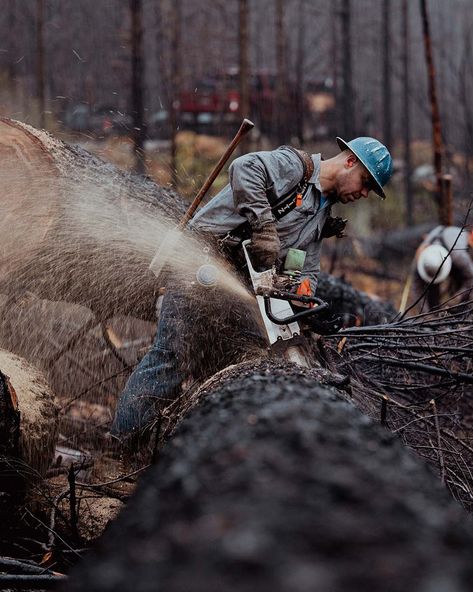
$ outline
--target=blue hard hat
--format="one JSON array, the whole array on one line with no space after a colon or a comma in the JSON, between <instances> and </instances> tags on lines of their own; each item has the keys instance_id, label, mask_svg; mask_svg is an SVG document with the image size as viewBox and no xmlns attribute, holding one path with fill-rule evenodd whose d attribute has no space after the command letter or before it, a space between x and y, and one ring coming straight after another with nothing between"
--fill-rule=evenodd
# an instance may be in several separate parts
<instances>
[{"instance_id":1,"label":"blue hard hat","mask_svg":"<svg viewBox=\"0 0 473 592\"><path fill-rule=\"evenodd\" d=\"M387 148L379 141L371 137L359 137L347 142L338 136L336 139L339 146L342 151L346 149L350 150L363 164L370 174L374 182L374 191L383 199L387 198L382 188L389 180L392 174L392 158Z\"/></svg>"}]
</instances>

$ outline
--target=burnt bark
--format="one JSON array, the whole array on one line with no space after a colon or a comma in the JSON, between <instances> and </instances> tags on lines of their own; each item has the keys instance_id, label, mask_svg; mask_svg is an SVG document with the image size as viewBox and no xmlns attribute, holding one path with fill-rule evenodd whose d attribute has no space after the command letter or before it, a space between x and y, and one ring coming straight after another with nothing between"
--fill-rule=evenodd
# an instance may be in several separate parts
<instances>
[{"instance_id":1,"label":"burnt bark","mask_svg":"<svg viewBox=\"0 0 473 592\"><path fill-rule=\"evenodd\" d=\"M206 394L204 402L183 423L162 452L157 466L149 470L133 499L103 539L101 545L78 567L67 586L67 591L148 590L264 591L325 589L332 592L385 589L395 592L426 587L440 578L445 586L468 586L472 573L470 558L473 541L471 526L466 514L449 496L425 465L411 455L396 438L345 401L339 392L322 386L312 373L293 367L266 363L258 368L237 369Z\"/></svg>"},{"instance_id":2,"label":"burnt bark","mask_svg":"<svg viewBox=\"0 0 473 592\"><path fill-rule=\"evenodd\" d=\"M439 223L447 225L452 223L446 219L448 215L445 207L442 183L443 154L444 150L442 137L440 111L437 94L436 81L436 74L433 56L432 42L430 30L430 23L426 0L420 0L422 20L425 57L427 66L429 95L431 111L432 129L432 145L434 157L434 167L436 178L436 189L435 198L438 209Z\"/></svg>"}]
</instances>

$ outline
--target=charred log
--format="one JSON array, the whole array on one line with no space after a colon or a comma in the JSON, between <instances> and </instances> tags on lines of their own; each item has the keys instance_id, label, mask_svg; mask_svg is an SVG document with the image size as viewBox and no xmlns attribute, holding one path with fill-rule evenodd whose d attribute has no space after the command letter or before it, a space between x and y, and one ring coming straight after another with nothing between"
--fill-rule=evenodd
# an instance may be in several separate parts
<instances>
[{"instance_id":1,"label":"charred log","mask_svg":"<svg viewBox=\"0 0 473 592\"><path fill-rule=\"evenodd\" d=\"M471 526L463 510L453 501L425 465L409 453L389 432L360 414L334 390L321 386L313 375L292 366L278 367L267 363L259 368L237 369L207 394L203 404L187 418L163 451L157 467L150 469L128 507L111 527L97 550L80 565L67 585L67 591L132 589L147 590L306 590L321 589L334 591L388 589L393 592L426 587L440 580L444 586L467 586L472 574L470 558L473 541Z\"/></svg>"},{"instance_id":2,"label":"charred log","mask_svg":"<svg viewBox=\"0 0 473 592\"><path fill-rule=\"evenodd\" d=\"M3 502L5 495L10 495L19 488L21 480L17 472L11 470L10 463L10 459L18 459L20 430L20 416L16 394L7 376L0 372L0 489Z\"/></svg>"},{"instance_id":3,"label":"charred log","mask_svg":"<svg viewBox=\"0 0 473 592\"><path fill-rule=\"evenodd\" d=\"M334 316L342 316L343 326L364 325L374 325L388 322L396 316L397 312L391 303L375 299L366 293L358 290L346 281L323 272L319 274L319 281L317 291L317 295L323 300L329 302L329 310L328 314Z\"/></svg>"}]
</instances>

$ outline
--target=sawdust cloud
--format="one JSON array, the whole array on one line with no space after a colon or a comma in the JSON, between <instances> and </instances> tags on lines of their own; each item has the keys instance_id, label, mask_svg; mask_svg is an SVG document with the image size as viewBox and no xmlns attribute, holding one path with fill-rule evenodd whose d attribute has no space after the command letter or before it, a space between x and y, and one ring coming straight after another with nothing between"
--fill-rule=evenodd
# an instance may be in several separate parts
<instances>
[{"instance_id":1,"label":"sawdust cloud","mask_svg":"<svg viewBox=\"0 0 473 592\"><path fill-rule=\"evenodd\" d=\"M169 189L157 186L149 180L124 173L81 149L68 147L72 156L59 175L48 162L38 159L26 163L16 155L3 159L0 165L0 193L2 197L2 216L0 220L0 295L8 295L9 301L3 302L0 344L44 369L48 369L48 361L69 338L74 325L78 328L90 319L89 308L98 322L122 315L155 322L155 303L161 283L149 269L150 262L169 234L173 232L186 207L181 198ZM215 364L219 367L237 352L253 347L254 338L242 337L241 324L255 325L257 311L254 300L226 262L205 250L205 244L189 233L178 233L178 240L169 242L172 250L164 251L170 270L168 281L182 290L188 298L182 329L182 366L196 378L200 372L207 375ZM41 302L60 301L88 308L82 313L78 309L71 324L44 317L41 328L25 329L26 310L20 303L32 293ZM203 288L196 280L195 274L200 265L211 262L219 269L219 282L216 288ZM77 384L78 391L102 376L107 370L98 368L103 355L95 352L97 370L92 371L87 384ZM64 375L53 385L54 391L66 384L70 389L71 378ZM80 357L87 357L88 353L83 351Z\"/></svg>"},{"instance_id":2,"label":"sawdust cloud","mask_svg":"<svg viewBox=\"0 0 473 592\"><path fill-rule=\"evenodd\" d=\"M34 275L34 268L48 270L47 278L38 278L40 284L46 280L60 288L65 273L69 280L69 289L62 293L58 290L57 297L80 302L88 299L83 297L96 282L103 285L102 296L107 301L107 285L111 291L115 282L120 285L123 301L131 297L132 287L138 280L160 282L147 270L158 249L171 273L187 278L189 282L195 281L195 275L201 264L210 263L218 268L219 287L243 298L249 298L248 292L223 261L211 255L203 242L186 232L177 231L174 218L161 211L159 202L151 209L133 199L133 194L116 199L123 189L114 179L108 184L97 184L85 176L81 182L69 182L64 179L49 179L46 184L43 178L29 177L26 188L24 180L10 178L6 180L3 172L0 183L8 185L12 193L21 196L20 200L14 200L3 209L2 232L0 243L2 254L2 271L14 272L29 267L27 275ZM80 277L74 277L79 262L73 259L85 258L91 263L92 273L84 277L83 260L80 264ZM70 294L74 286L77 293ZM66 263L71 263L67 270Z\"/></svg>"},{"instance_id":3,"label":"sawdust cloud","mask_svg":"<svg viewBox=\"0 0 473 592\"><path fill-rule=\"evenodd\" d=\"M112 418L118 397L132 368L142 357L151 342L156 325L156 303L161 283L149 268L151 261L187 209L183 199L169 188L158 186L149 179L127 173L78 147L67 145L48 134L17 122L13 127L0 122L0 347L21 357L43 372L60 406L59 433L68 446L102 452L106 446L103 436ZM189 233L183 232L163 250L169 267L168 282L186 295L179 326L179 364L186 381L198 381L264 346L257 333L257 309L254 299L226 261L203 249L207 246ZM219 280L217 287L205 288L196 281L196 272L201 265L210 262L218 268ZM120 327L122 344L116 346L121 357L114 355L106 338L106 329ZM96 406L99 420L91 419L91 405ZM39 446L36 450L40 461L44 455ZM72 346L70 339L82 332Z\"/></svg>"}]
</instances>

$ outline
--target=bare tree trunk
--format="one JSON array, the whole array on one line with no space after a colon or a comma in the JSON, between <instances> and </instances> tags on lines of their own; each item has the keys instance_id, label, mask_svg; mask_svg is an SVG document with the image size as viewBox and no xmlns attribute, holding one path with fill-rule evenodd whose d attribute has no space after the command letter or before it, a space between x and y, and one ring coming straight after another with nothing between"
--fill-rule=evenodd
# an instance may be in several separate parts
<instances>
[{"instance_id":1,"label":"bare tree trunk","mask_svg":"<svg viewBox=\"0 0 473 592\"><path fill-rule=\"evenodd\" d=\"M298 5L298 29L297 52L297 58L295 71L296 75L296 102L297 106L296 121L296 133L301 147L304 143L304 127L305 115L304 92L304 73L305 51L305 34L306 30L305 23L305 0L299 0Z\"/></svg>"},{"instance_id":2,"label":"bare tree trunk","mask_svg":"<svg viewBox=\"0 0 473 592\"><path fill-rule=\"evenodd\" d=\"M391 118L392 114L391 101L392 92L391 77L391 47L390 24L390 16L391 0L383 0L383 138L386 145L391 149L392 143L392 122Z\"/></svg>"},{"instance_id":3,"label":"bare tree trunk","mask_svg":"<svg viewBox=\"0 0 473 592\"><path fill-rule=\"evenodd\" d=\"M436 178L436 191L435 198L438 208L439 222L442 224L447 224L446 217L446 209L443 204L442 185L442 167L443 145L442 139L440 114L436 86L436 80L429 20L426 0L420 0L422 19L425 54L428 72L429 95L431 104L431 110L433 137L434 167Z\"/></svg>"},{"instance_id":4,"label":"bare tree trunk","mask_svg":"<svg viewBox=\"0 0 473 592\"><path fill-rule=\"evenodd\" d=\"M287 81L286 55L286 38L284 26L284 9L283 0L276 0L276 50L277 70L276 93L276 104L274 105L275 113L276 136L279 143L282 144L287 140Z\"/></svg>"},{"instance_id":5,"label":"bare tree trunk","mask_svg":"<svg viewBox=\"0 0 473 592\"><path fill-rule=\"evenodd\" d=\"M411 226L414 224L413 209L413 199L411 178L412 174L410 123L409 100L410 88L409 73L410 75L409 60L409 23L408 0L403 0L402 10L403 36L403 108L404 116L403 129L404 151L404 184L405 196L406 218L407 226Z\"/></svg>"},{"instance_id":6,"label":"bare tree trunk","mask_svg":"<svg viewBox=\"0 0 473 592\"><path fill-rule=\"evenodd\" d=\"M459 78L460 90L460 95L464 113L463 136L463 148L465 161L464 168L464 173L467 190L470 191L471 179L470 161L473 155L471 140L473 136L473 118L471 110L471 103L469 93L469 86L468 82L471 76L472 48L470 34L469 30L465 30L463 46L464 45Z\"/></svg>"},{"instance_id":7,"label":"bare tree trunk","mask_svg":"<svg viewBox=\"0 0 473 592\"><path fill-rule=\"evenodd\" d=\"M44 129L45 125L45 80L44 53L44 0L37 0L37 19L36 23L37 39L36 73L37 91L39 115L39 127Z\"/></svg>"},{"instance_id":8,"label":"bare tree trunk","mask_svg":"<svg viewBox=\"0 0 473 592\"><path fill-rule=\"evenodd\" d=\"M339 49L340 45L339 36L339 0L333 0L331 8L331 24L332 40L331 44L332 54L332 66L333 88L333 93L335 100L335 109L336 121L341 121L341 104L342 102L340 94L339 75L339 56L340 54Z\"/></svg>"},{"instance_id":9,"label":"bare tree trunk","mask_svg":"<svg viewBox=\"0 0 473 592\"><path fill-rule=\"evenodd\" d=\"M249 55L249 38L248 21L249 11L248 0L239 0L239 68L240 112L241 118L250 118L250 93L249 82L250 78ZM240 146L240 151L243 153L248 151L248 140L244 139Z\"/></svg>"},{"instance_id":10,"label":"bare tree trunk","mask_svg":"<svg viewBox=\"0 0 473 592\"><path fill-rule=\"evenodd\" d=\"M172 21L172 64L173 64L171 76L171 103L170 110L171 140L170 157L171 177L171 181L174 188L178 188L177 151L177 136L179 125L179 120L180 108L179 101L182 82L181 43L181 27L182 9L181 0L174 0L173 4Z\"/></svg>"},{"instance_id":11,"label":"bare tree trunk","mask_svg":"<svg viewBox=\"0 0 473 592\"><path fill-rule=\"evenodd\" d=\"M341 18L342 20L342 40L343 48L342 52L343 94L342 107L343 111L342 116L344 137L349 141L354 135L354 114L355 110L352 74L351 29L351 4L350 0L342 0Z\"/></svg>"},{"instance_id":12,"label":"bare tree trunk","mask_svg":"<svg viewBox=\"0 0 473 592\"><path fill-rule=\"evenodd\" d=\"M132 134L133 146L135 157L135 169L137 173L145 173L144 147L145 133L143 94L143 58L142 39L143 35L142 16L142 0L130 0L130 7L132 27L132 104L133 129Z\"/></svg>"}]
</instances>

